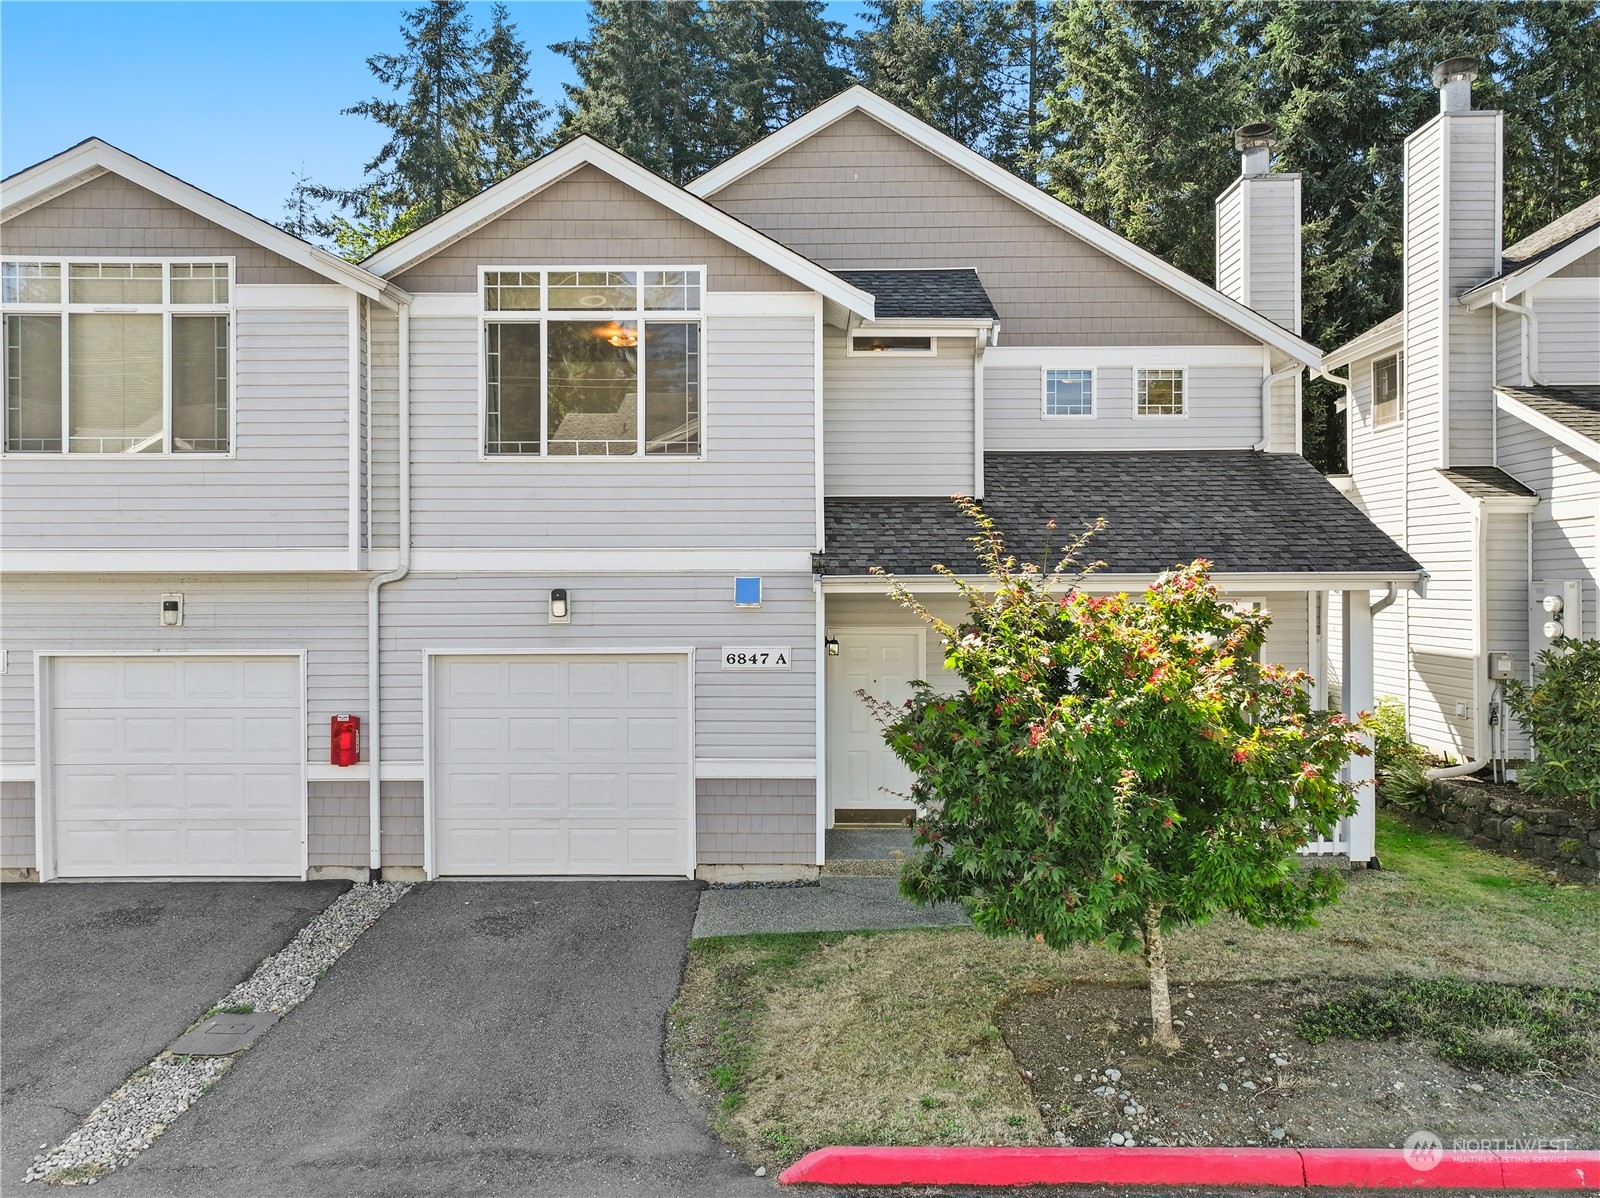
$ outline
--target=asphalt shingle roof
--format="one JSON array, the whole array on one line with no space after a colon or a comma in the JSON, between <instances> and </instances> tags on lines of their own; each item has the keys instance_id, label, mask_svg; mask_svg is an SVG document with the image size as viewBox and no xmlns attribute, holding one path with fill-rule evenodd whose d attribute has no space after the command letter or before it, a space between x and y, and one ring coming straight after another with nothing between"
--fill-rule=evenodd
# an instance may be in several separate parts
<instances>
[{"instance_id":1,"label":"asphalt shingle roof","mask_svg":"<svg viewBox=\"0 0 1600 1198\"><path fill-rule=\"evenodd\" d=\"M1502 270L1506 273L1523 267L1562 247L1573 239L1600 225L1600 195L1571 210L1502 251Z\"/></svg>"},{"instance_id":2,"label":"asphalt shingle roof","mask_svg":"<svg viewBox=\"0 0 1600 1198\"><path fill-rule=\"evenodd\" d=\"M1012 552L1027 561L1051 557L1088 523L1103 515L1108 527L1089 545L1088 560L1102 560L1110 573L1153 574L1203 555L1218 572L1250 573L1413 572L1422 568L1301 457L1238 451L1170 453L1046 453L985 455L986 511L998 524ZM937 562L964 574L978 573L970 523L947 498L827 499L825 572L830 575L860 576L877 566L901 576L927 574Z\"/></svg>"},{"instance_id":3,"label":"asphalt shingle roof","mask_svg":"<svg viewBox=\"0 0 1600 1198\"><path fill-rule=\"evenodd\" d=\"M1501 468L1492 466L1460 466L1441 470L1440 474L1470 496L1477 498L1491 498L1499 496L1537 497L1537 492L1519 481Z\"/></svg>"},{"instance_id":4,"label":"asphalt shingle roof","mask_svg":"<svg viewBox=\"0 0 1600 1198\"><path fill-rule=\"evenodd\" d=\"M1590 440L1600 442L1600 384L1580 386L1498 387L1500 392L1546 417L1562 424Z\"/></svg>"},{"instance_id":5,"label":"asphalt shingle roof","mask_svg":"<svg viewBox=\"0 0 1600 1198\"><path fill-rule=\"evenodd\" d=\"M876 301L875 316L879 319L912 318L951 318L998 319L998 315L974 269L875 269L871 270L834 270L834 274L848 283L873 295Z\"/></svg>"}]
</instances>

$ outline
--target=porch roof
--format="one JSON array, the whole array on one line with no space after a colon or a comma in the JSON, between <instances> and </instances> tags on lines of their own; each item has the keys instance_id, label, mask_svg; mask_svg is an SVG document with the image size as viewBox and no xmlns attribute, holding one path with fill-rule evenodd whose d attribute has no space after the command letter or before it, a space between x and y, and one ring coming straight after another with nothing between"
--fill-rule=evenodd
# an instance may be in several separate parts
<instances>
[{"instance_id":1,"label":"porch roof","mask_svg":"<svg viewBox=\"0 0 1600 1198\"><path fill-rule=\"evenodd\" d=\"M986 454L984 509L997 523L1011 551L1024 560L1050 559L1087 524L1103 515L1108 525L1085 552L1108 575L1152 575L1202 556L1210 560L1216 574L1283 575L1287 584L1302 575L1365 575L1399 579L1421 577L1423 568L1301 457L1245 451L997 453ZM948 498L832 498L825 501L826 576L864 576L875 566L900 576L927 575L938 562L966 576L979 573L970 524Z\"/></svg>"}]
</instances>

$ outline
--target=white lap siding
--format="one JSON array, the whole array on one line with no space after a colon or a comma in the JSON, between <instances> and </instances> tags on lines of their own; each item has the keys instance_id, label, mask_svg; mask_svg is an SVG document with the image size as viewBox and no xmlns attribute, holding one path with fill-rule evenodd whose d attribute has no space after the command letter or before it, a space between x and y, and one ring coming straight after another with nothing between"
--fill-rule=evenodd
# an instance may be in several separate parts
<instances>
[{"instance_id":1,"label":"white lap siding","mask_svg":"<svg viewBox=\"0 0 1600 1198\"><path fill-rule=\"evenodd\" d=\"M1502 412L1499 427L1500 464L1509 473L1539 493L1541 501L1531 517L1531 580L1573 580L1583 582L1583 636L1600 637L1600 464Z\"/></svg>"},{"instance_id":2,"label":"white lap siding","mask_svg":"<svg viewBox=\"0 0 1600 1198\"><path fill-rule=\"evenodd\" d=\"M808 315L707 316L704 336L703 461L654 457L613 460L524 457L481 460L481 325L475 317L417 317L412 320L413 532L417 548L676 548L705 547L815 549L814 319ZM388 519L380 516L380 542Z\"/></svg>"},{"instance_id":3,"label":"white lap siding","mask_svg":"<svg viewBox=\"0 0 1600 1198\"><path fill-rule=\"evenodd\" d=\"M348 547L350 531L350 310L241 308L235 315L235 406L233 452L231 458L149 454L110 459L54 454L8 454L0 494L0 534L9 550L131 549L191 550Z\"/></svg>"}]
</instances>

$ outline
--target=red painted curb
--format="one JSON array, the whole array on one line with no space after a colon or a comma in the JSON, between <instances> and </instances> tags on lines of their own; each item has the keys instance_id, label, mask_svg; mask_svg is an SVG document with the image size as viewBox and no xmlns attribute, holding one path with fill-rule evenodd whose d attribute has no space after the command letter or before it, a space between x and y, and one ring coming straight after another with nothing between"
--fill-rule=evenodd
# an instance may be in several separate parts
<instances>
[{"instance_id":1,"label":"red painted curb","mask_svg":"<svg viewBox=\"0 0 1600 1198\"><path fill-rule=\"evenodd\" d=\"M1197 1184L1293 1187L1600 1190L1600 1152L1443 1152L1429 1168L1413 1167L1404 1151L1391 1149L1131 1148L904 1148L870 1147L829 1147L808 1154L780 1175L783 1184L926 1185L1130 1184L1171 1185Z\"/></svg>"},{"instance_id":2,"label":"red painted curb","mask_svg":"<svg viewBox=\"0 0 1600 1198\"><path fill-rule=\"evenodd\" d=\"M1145 1150L1114 1148L922 1148L830 1147L809 1154L779 1176L782 1183L882 1185L919 1184L1014 1185L1060 1183L1145 1184L1223 1184L1302 1187L1303 1171L1294 1150L1250 1148L1220 1149L1178 1148Z\"/></svg>"}]
</instances>

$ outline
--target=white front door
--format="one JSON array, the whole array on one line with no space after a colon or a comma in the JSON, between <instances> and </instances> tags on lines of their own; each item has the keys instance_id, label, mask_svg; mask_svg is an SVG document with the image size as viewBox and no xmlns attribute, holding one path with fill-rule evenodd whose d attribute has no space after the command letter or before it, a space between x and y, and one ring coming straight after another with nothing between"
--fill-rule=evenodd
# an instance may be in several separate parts
<instances>
[{"instance_id":1,"label":"white front door","mask_svg":"<svg viewBox=\"0 0 1600 1198\"><path fill-rule=\"evenodd\" d=\"M440 657L434 667L433 745L435 872L442 875L686 874L689 870L691 744L686 656L530 655L498 657Z\"/></svg>"},{"instance_id":2,"label":"white front door","mask_svg":"<svg viewBox=\"0 0 1600 1198\"><path fill-rule=\"evenodd\" d=\"M49 669L49 779L55 874L62 877L303 876L304 734L299 660L291 657L172 657L56 658Z\"/></svg>"},{"instance_id":3,"label":"white front door","mask_svg":"<svg viewBox=\"0 0 1600 1198\"><path fill-rule=\"evenodd\" d=\"M846 629L832 631L840 646L839 655L828 660L828 785L830 808L911 808L907 795L913 776L885 744L881 726L856 692L863 691L878 699L898 704L911 696L910 681L924 675L924 664L920 659L922 639L921 633L856 631Z\"/></svg>"}]
</instances>

